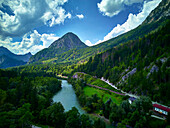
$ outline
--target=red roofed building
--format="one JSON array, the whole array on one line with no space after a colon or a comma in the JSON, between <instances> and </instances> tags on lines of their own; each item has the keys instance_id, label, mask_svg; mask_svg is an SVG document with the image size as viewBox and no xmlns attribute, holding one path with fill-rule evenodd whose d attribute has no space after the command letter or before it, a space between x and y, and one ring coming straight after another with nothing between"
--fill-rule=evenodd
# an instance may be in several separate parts
<instances>
[{"instance_id":1,"label":"red roofed building","mask_svg":"<svg viewBox=\"0 0 170 128\"><path fill-rule=\"evenodd\" d=\"M170 112L170 108L165 106L163 106L159 104L153 104L153 107L154 111L158 112L165 115L168 115L168 112Z\"/></svg>"}]
</instances>

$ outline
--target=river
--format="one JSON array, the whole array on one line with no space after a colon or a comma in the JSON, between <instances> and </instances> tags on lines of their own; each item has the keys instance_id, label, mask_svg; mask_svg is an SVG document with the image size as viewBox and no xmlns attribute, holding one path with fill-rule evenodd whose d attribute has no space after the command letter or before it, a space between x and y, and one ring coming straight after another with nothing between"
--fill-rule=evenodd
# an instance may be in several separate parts
<instances>
[{"instance_id":1,"label":"river","mask_svg":"<svg viewBox=\"0 0 170 128\"><path fill-rule=\"evenodd\" d=\"M68 83L67 80L61 80L62 82L62 89L53 97L53 101L56 102L61 102L66 112L67 111L71 110L72 107L76 107L78 110L80 114L82 114L86 113L81 107L79 103L74 90L71 84ZM106 128L114 128L114 127L106 123Z\"/></svg>"},{"instance_id":2,"label":"river","mask_svg":"<svg viewBox=\"0 0 170 128\"><path fill-rule=\"evenodd\" d=\"M53 97L53 101L56 102L61 102L66 112L67 111L71 110L72 107L76 107L78 110L80 114L86 113L81 107L79 103L74 90L71 84L68 83L67 80L61 80L62 82L62 89Z\"/></svg>"}]
</instances>

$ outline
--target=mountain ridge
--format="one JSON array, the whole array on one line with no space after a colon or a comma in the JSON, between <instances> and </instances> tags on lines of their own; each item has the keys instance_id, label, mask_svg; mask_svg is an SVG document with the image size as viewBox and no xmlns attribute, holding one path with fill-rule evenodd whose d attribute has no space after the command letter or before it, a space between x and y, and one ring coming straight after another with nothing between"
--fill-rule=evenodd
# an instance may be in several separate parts
<instances>
[{"instance_id":1,"label":"mountain ridge","mask_svg":"<svg viewBox=\"0 0 170 128\"><path fill-rule=\"evenodd\" d=\"M170 105L170 101L169 92L170 88L169 84L170 62L170 51L169 53L170 44L169 46L170 20L166 25L155 31L135 40L131 40L121 45L112 48L100 54L95 55L94 57L90 57L88 61L84 64L79 66L74 72L84 72L91 75L99 78L103 78L110 81L113 85L122 90L126 92L138 95L146 95L150 97L154 101L168 105ZM158 100L157 97L159 94L160 98Z\"/></svg>"},{"instance_id":2,"label":"mountain ridge","mask_svg":"<svg viewBox=\"0 0 170 128\"><path fill-rule=\"evenodd\" d=\"M67 33L63 36L57 40L52 43L49 47L50 48L59 48L68 47L70 49L76 48L77 46L77 45L81 47L84 47L82 46L86 47L86 45L80 40L78 36L71 32L69 32ZM66 40L67 39L69 40Z\"/></svg>"},{"instance_id":3,"label":"mountain ridge","mask_svg":"<svg viewBox=\"0 0 170 128\"><path fill-rule=\"evenodd\" d=\"M34 61L44 60L56 57L56 55L61 54L64 52L66 52L73 49L80 49L88 47L88 46L83 43L79 38L78 36L71 32L69 32L67 33L57 40L52 43L49 47L44 49L40 51L36 54L30 58L29 63L36 62Z\"/></svg>"},{"instance_id":4,"label":"mountain ridge","mask_svg":"<svg viewBox=\"0 0 170 128\"><path fill-rule=\"evenodd\" d=\"M168 7L169 7L169 2L170 0L167 0L163 1L152 11L142 24L140 25L136 28L128 32L106 41L97 45L90 47L79 49L73 49L66 51L61 52L63 53L57 54L52 58L56 58L54 59L50 58L46 58L46 60L50 60L45 62L56 63L81 63L85 61L87 61L90 56L94 56L96 54L101 53L120 44L126 43L127 41L136 39L140 37L141 38L145 36L147 34L157 30L168 23L169 17L169 13L170 11ZM41 59L33 61L30 63L34 62L41 63L43 62L41 61L45 59L39 60ZM155 15L154 15L155 13L157 14ZM161 11L158 10L163 10ZM163 13L166 12L165 14ZM165 5L165 9L164 7ZM158 12L160 13L156 13ZM166 14L168 15L165 15Z\"/></svg>"},{"instance_id":5,"label":"mountain ridge","mask_svg":"<svg viewBox=\"0 0 170 128\"><path fill-rule=\"evenodd\" d=\"M162 19L165 20L170 18L170 6L169 8L170 4L170 0L162 0L162 2L160 2L160 3L155 9L151 11L150 15L146 18L142 24L150 23L154 21L158 21Z\"/></svg>"},{"instance_id":6,"label":"mountain ridge","mask_svg":"<svg viewBox=\"0 0 170 128\"><path fill-rule=\"evenodd\" d=\"M5 47L1 46L0 47L0 56L5 55L9 57L13 58L17 60L22 60L20 61L28 62L30 57L33 55L29 52L25 54L21 55L18 55L13 53Z\"/></svg>"},{"instance_id":7,"label":"mountain ridge","mask_svg":"<svg viewBox=\"0 0 170 128\"><path fill-rule=\"evenodd\" d=\"M6 68L16 66L22 65L26 64L29 60L29 59L32 55L30 52L26 54L22 55L17 55L13 53L5 47L1 46L0 47L0 68Z\"/></svg>"}]
</instances>

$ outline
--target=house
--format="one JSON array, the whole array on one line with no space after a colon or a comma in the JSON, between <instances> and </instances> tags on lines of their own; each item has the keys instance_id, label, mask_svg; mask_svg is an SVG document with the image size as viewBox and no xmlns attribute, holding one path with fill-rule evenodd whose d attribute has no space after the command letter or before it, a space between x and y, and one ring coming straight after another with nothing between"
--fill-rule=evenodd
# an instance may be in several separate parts
<instances>
[{"instance_id":1,"label":"house","mask_svg":"<svg viewBox=\"0 0 170 128\"><path fill-rule=\"evenodd\" d=\"M170 108L169 107L158 104L153 104L153 107L154 111L158 112L159 113L167 116L168 114L169 111L170 113Z\"/></svg>"},{"instance_id":2,"label":"house","mask_svg":"<svg viewBox=\"0 0 170 128\"><path fill-rule=\"evenodd\" d=\"M132 97L131 96L128 100L131 105L135 99L136 101L136 98Z\"/></svg>"}]
</instances>

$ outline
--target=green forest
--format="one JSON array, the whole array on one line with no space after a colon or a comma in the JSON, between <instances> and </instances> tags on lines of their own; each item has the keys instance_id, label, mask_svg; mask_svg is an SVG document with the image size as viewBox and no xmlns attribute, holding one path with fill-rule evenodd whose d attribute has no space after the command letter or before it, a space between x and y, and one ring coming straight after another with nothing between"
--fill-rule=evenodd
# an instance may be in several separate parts
<instances>
[{"instance_id":1,"label":"green forest","mask_svg":"<svg viewBox=\"0 0 170 128\"><path fill-rule=\"evenodd\" d=\"M93 77L83 77L81 73L79 79L71 78L68 80L73 86L76 92L75 92L79 100L79 102L83 108L85 110L89 113L95 113L109 120L112 125L112 127L114 126L120 128L125 128L128 126L138 128L148 127L149 128L153 128L157 127L157 128L161 127L165 127L169 125L169 115L166 122L164 121L152 118L151 115L153 114L152 109L152 104L151 99L147 96L142 96L138 99L136 99L131 105L128 100L129 96L123 96L115 94L109 93L108 91L104 91L104 93L101 93L102 91L98 89L91 87L90 88L87 84L89 80L93 79ZM90 91L86 92L87 87L88 88L94 92L90 95L87 95L91 92Z\"/></svg>"},{"instance_id":2,"label":"green forest","mask_svg":"<svg viewBox=\"0 0 170 128\"><path fill-rule=\"evenodd\" d=\"M167 24L160 29L142 37L135 40L131 40L124 44L122 44L95 56L89 58L89 61L85 64L79 66L75 71L84 72L90 74L99 78L103 77L108 80L119 88L126 92L130 92L134 94L141 95L146 95L150 97L153 101L157 101L166 105L170 105L170 82L169 77L170 71L169 66L170 68L170 60L169 56L170 46L169 41L170 43L169 35L170 37L170 22L167 20ZM128 72L133 71L134 68L137 71L131 75L127 76Z\"/></svg>"},{"instance_id":3,"label":"green forest","mask_svg":"<svg viewBox=\"0 0 170 128\"><path fill-rule=\"evenodd\" d=\"M104 122L99 119L92 121L90 120L88 115L83 114L81 115L75 107L67 112L64 111L64 108L60 102L56 103L57 102L53 103L52 97L61 89L61 81L56 78L46 74L46 76L42 76L38 73L33 75L31 74L22 74L18 72L10 70L0 70L0 128L30 128L34 125L42 125L43 127L48 126L52 127L69 128L91 128L95 127L104 128L105 126Z\"/></svg>"},{"instance_id":4,"label":"green forest","mask_svg":"<svg viewBox=\"0 0 170 128\"><path fill-rule=\"evenodd\" d=\"M49 45L49 47L39 51L34 56L30 53L23 55L18 55L14 54L4 46L0 47L0 123L0 128L170 128L170 27L169 8L170 0L162 0L158 7L153 10L143 23L134 29L128 32L94 46L88 46L81 41L78 36L71 32L66 34ZM69 96L75 98L79 107L72 106L68 112L63 103L52 99L63 90L69 88L64 88L63 83L68 82L64 85L70 85L74 95ZM156 110L154 104L162 108L161 112ZM32 39L33 35L24 38L27 40ZM41 41L43 36L35 30L38 37L41 35ZM81 115L80 108L84 113ZM67 99L62 95L63 100ZM168 113L162 113L166 111Z\"/></svg>"},{"instance_id":5,"label":"green forest","mask_svg":"<svg viewBox=\"0 0 170 128\"><path fill-rule=\"evenodd\" d=\"M33 125L37 125L66 128L95 128L97 127L102 128L106 127L105 123L99 118L94 120L88 115L94 113L109 120L111 125L119 128L128 127L126 126L138 128L146 127L150 128L161 127L165 127L169 125L169 115L165 122L151 117L153 113L151 110L152 108L152 101L156 101L165 105L170 105L170 85L169 76L170 72L169 43L170 42L169 37L170 23L167 19L167 24L158 29L146 35L119 45L94 56L89 58L88 62L81 64L71 64L66 63L60 64L52 64L47 63L43 64L33 64L2 70L0 70L0 127L4 128L5 127L17 128L22 127L32 127ZM52 97L61 89L61 81L57 79L61 75L69 77L68 81L72 84L80 104L83 108L88 114L83 114L81 115L75 107L65 113L63 105L59 102L53 103ZM99 79L99 78L103 77L108 80L122 90L137 95L144 95L131 104L128 101L129 96L125 96L111 93L109 90L120 92ZM101 90L88 85L93 85L107 89L108 90ZM80 72L78 80L73 78L76 72ZM125 75L129 73L130 75Z\"/></svg>"}]
</instances>

